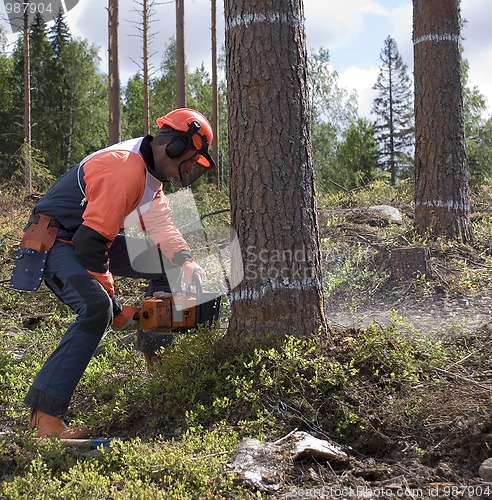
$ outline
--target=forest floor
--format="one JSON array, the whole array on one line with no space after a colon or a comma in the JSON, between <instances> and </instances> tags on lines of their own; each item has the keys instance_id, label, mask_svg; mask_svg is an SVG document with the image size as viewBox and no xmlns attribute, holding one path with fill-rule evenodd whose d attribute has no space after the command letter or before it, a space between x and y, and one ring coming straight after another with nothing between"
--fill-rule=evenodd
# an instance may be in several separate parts
<instances>
[{"instance_id":1,"label":"forest floor","mask_svg":"<svg viewBox=\"0 0 492 500\"><path fill-rule=\"evenodd\" d=\"M230 485L221 483L234 467L234 443L204 452L214 469L196 472L191 480L181 465L153 466L144 477L148 450L141 452L141 443L133 444L141 455L138 467L119 449L128 478L118 476L117 493L94 493L87 485L84 498L351 498L492 498L492 483L485 482L478 472L483 461L492 456L492 316L492 187L486 186L476 193L472 205L475 240L468 245L444 240L423 240L413 234L412 209L407 190L376 186L359 193L320 198L319 215L327 313L332 335L330 342L315 338L314 344L288 344L275 353L267 351L237 361L225 360L220 340L179 342L164 356L169 366L162 366L154 381L145 374L141 359L115 352L109 339L106 352L91 365L74 401L80 406L70 414L76 423L93 419L100 434L155 443L164 438L188 443L190 429L233 429L237 441L251 436L270 444L297 428L337 444L350 456L347 462L277 460L272 477L265 473L259 484L240 474ZM49 293L38 292L41 304L35 305L29 297L9 294L7 281L16 241L31 201L4 198L0 204L2 290L0 388L0 476L6 483L5 491L30 491L24 498L41 498L56 487L43 483L45 476L58 481L56 494L66 493L63 485L73 487L73 453L61 466L65 452L49 450L34 453L19 436L27 418L20 401L38 360L41 342L70 322L70 315L60 306L53 306ZM391 278L391 252L397 247L423 246L429 250L428 273L401 282ZM117 458L83 457L97 462L98 481L114 474ZM403 220L396 222L369 206L388 204L400 210ZM146 485L146 494L127 491L133 473ZM203 434L185 462L191 465L210 434ZM51 470L33 472L32 464L40 452ZM169 382L167 370L179 371L179 381ZM156 479L156 470L167 470L166 479ZM175 485L173 477L183 475L183 484ZM25 487L30 480L39 493ZM182 399L170 392L179 389Z\"/></svg>"},{"instance_id":2,"label":"forest floor","mask_svg":"<svg viewBox=\"0 0 492 500\"><path fill-rule=\"evenodd\" d=\"M351 332L377 325L380 329L389 328L396 322L407 331L419 333L445 345L464 346L463 354L436 370L432 380L407 386L404 397L394 395L396 402L419 413L418 425L409 429L403 421L399 430L374 426L373 442L367 447L363 440L351 444L356 453L363 453L362 470L355 473L356 478L364 477L365 483L355 479L353 471L345 474L335 473L338 481L326 483L327 498L344 495L348 498L400 497L407 498L487 498L492 496L492 483L485 482L478 474L480 463L492 455L491 364L483 361L490 358L492 341L491 235L489 229L489 215L479 209L485 206L480 202L474 217L477 231L475 241L467 246L450 241L418 241L410 238L413 216L410 204L391 204L401 210L403 221L395 224L383 213L359 206L321 212L321 221L335 217L337 224L322 225L322 237L339 243L334 245L347 251L342 254L344 265L348 262L353 280L347 279L347 286L340 286L341 278L327 298L327 312L330 323L335 330ZM427 275L399 282L391 278L391 251L398 247L426 247L429 251ZM374 414L367 419L387 425L391 419L386 420L390 414L375 400L372 409L369 404L366 409ZM363 276L366 268L376 271ZM328 258L327 275L333 261Z\"/></svg>"}]
</instances>

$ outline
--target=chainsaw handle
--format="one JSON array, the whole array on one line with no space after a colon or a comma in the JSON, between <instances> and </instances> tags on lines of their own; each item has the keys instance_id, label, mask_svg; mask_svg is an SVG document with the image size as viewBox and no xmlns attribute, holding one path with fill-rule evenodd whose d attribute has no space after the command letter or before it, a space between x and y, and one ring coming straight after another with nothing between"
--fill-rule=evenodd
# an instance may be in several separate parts
<instances>
[{"instance_id":1,"label":"chainsaw handle","mask_svg":"<svg viewBox=\"0 0 492 500\"><path fill-rule=\"evenodd\" d=\"M197 301L201 301L202 296L203 292L202 281L202 276L200 272L196 270L192 273L192 277L193 285L195 286Z\"/></svg>"},{"instance_id":2,"label":"chainsaw handle","mask_svg":"<svg viewBox=\"0 0 492 500\"><path fill-rule=\"evenodd\" d=\"M191 283L187 284L186 285L186 290L190 292L192 287L195 287L196 296L201 297L203 288L202 283L202 277L199 271L193 271L191 278Z\"/></svg>"},{"instance_id":3,"label":"chainsaw handle","mask_svg":"<svg viewBox=\"0 0 492 500\"><path fill-rule=\"evenodd\" d=\"M192 279L192 285L187 285L186 289L190 292L193 285L195 287L196 309L197 319L197 323L201 323L201 309L200 305L202 304L203 291L202 284L202 276L199 270L194 270L192 274L191 281Z\"/></svg>"},{"instance_id":4,"label":"chainsaw handle","mask_svg":"<svg viewBox=\"0 0 492 500\"><path fill-rule=\"evenodd\" d=\"M192 279L195 286L196 298L196 314L197 314L196 318L198 324L202 323L201 312L201 305L203 301L202 275L197 269L192 274Z\"/></svg>"}]
</instances>

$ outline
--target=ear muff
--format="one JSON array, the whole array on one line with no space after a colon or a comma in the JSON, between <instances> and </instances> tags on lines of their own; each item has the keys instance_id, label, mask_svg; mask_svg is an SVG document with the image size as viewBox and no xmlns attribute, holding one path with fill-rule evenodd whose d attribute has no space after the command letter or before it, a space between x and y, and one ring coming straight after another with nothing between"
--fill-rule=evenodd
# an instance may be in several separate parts
<instances>
[{"instance_id":1,"label":"ear muff","mask_svg":"<svg viewBox=\"0 0 492 500\"><path fill-rule=\"evenodd\" d=\"M177 136L172 139L166 146L166 152L169 157L173 159L179 158L183 155L190 149L191 145L191 138L188 136Z\"/></svg>"},{"instance_id":2,"label":"ear muff","mask_svg":"<svg viewBox=\"0 0 492 500\"><path fill-rule=\"evenodd\" d=\"M199 122L194 119L189 125L188 131L179 135L175 137L167 144L166 148L166 152L169 157L173 159L179 158L187 152L188 152L192 145L193 135L198 132L201 126ZM208 151L208 144L207 149Z\"/></svg>"}]
</instances>

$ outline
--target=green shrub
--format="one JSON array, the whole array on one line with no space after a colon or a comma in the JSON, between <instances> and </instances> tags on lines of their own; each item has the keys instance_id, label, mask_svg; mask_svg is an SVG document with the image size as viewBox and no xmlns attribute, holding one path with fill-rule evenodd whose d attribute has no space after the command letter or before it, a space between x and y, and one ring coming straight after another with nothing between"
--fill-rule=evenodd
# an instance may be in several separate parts
<instances>
[{"instance_id":1,"label":"green shrub","mask_svg":"<svg viewBox=\"0 0 492 500\"><path fill-rule=\"evenodd\" d=\"M180 500L202 498L223 498L225 493L241 498L242 489L233 485L233 475L221 473L225 463L236 445L235 433L223 426L207 432L200 428L194 428L185 433L179 441L157 438L148 444L137 438L126 441L115 440L111 442L109 450L93 455L67 455L66 451L54 441L38 446L22 473L6 479L0 487L0 497L12 499L62 499L66 500L93 499L171 499Z\"/></svg>"}]
</instances>

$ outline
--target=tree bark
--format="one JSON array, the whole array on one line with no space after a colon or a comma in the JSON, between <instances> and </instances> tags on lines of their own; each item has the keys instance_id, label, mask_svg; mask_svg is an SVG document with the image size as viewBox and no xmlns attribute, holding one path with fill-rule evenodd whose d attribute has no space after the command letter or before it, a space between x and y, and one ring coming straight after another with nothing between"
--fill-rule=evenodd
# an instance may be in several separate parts
<instances>
[{"instance_id":1,"label":"tree bark","mask_svg":"<svg viewBox=\"0 0 492 500\"><path fill-rule=\"evenodd\" d=\"M150 120L149 77L149 48L148 50L149 42L149 8L147 0L143 0L142 9L142 15L143 25L142 29L143 43L143 94L144 120L143 127L145 136L149 135L150 125Z\"/></svg>"},{"instance_id":2,"label":"tree bark","mask_svg":"<svg viewBox=\"0 0 492 500\"><path fill-rule=\"evenodd\" d=\"M238 338L247 334L308 335L321 328L327 331L320 264L319 231L317 222L307 77L307 61L302 0L225 0L228 101L229 114L228 129L231 172L230 184L232 226L237 233L242 255L242 262L233 259L231 272L234 277L244 263L244 279L231 293L232 314L228 331L228 336Z\"/></svg>"},{"instance_id":3,"label":"tree bark","mask_svg":"<svg viewBox=\"0 0 492 500\"><path fill-rule=\"evenodd\" d=\"M416 166L415 223L418 234L440 236L467 242L473 238L469 216L468 181L468 163L466 159L461 76L460 27L460 0L413 0L414 16L415 112L416 144L415 154Z\"/></svg>"},{"instance_id":4,"label":"tree bark","mask_svg":"<svg viewBox=\"0 0 492 500\"><path fill-rule=\"evenodd\" d=\"M118 0L109 0L108 7L108 60L109 68L108 81L109 87L108 91L109 113L109 145L115 144L120 141L120 88L119 65L119 42L118 38L119 34L119 23Z\"/></svg>"},{"instance_id":5,"label":"tree bark","mask_svg":"<svg viewBox=\"0 0 492 500\"><path fill-rule=\"evenodd\" d=\"M214 133L214 141L212 144L212 153L217 165L217 169L213 169L211 172L214 184L219 188L221 183L220 174L220 168L219 164L220 160L219 155L219 122L218 99L218 87L217 64L217 24L216 20L217 14L217 4L216 0L211 0L211 34L212 66L212 126Z\"/></svg>"},{"instance_id":6,"label":"tree bark","mask_svg":"<svg viewBox=\"0 0 492 500\"><path fill-rule=\"evenodd\" d=\"M31 157L31 94L30 71L30 47L29 24L29 10L25 8L23 15L23 47L24 69L24 143L22 156L25 186L29 194L32 194L32 180Z\"/></svg>"},{"instance_id":7,"label":"tree bark","mask_svg":"<svg viewBox=\"0 0 492 500\"><path fill-rule=\"evenodd\" d=\"M391 265L391 281L407 281L422 276L429 277L431 269L429 265L429 250L426 248L409 246L411 247L401 247L392 249L390 261Z\"/></svg>"},{"instance_id":8,"label":"tree bark","mask_svg":"<svg viewBox=\"0 0 492 500\"><path fill-rule=\"evenodd\" d=\"M185 55L184 19L184 0L176 0L176 91L177 107L186 107L186 90Z\"/></svg>"}]
</instances>

